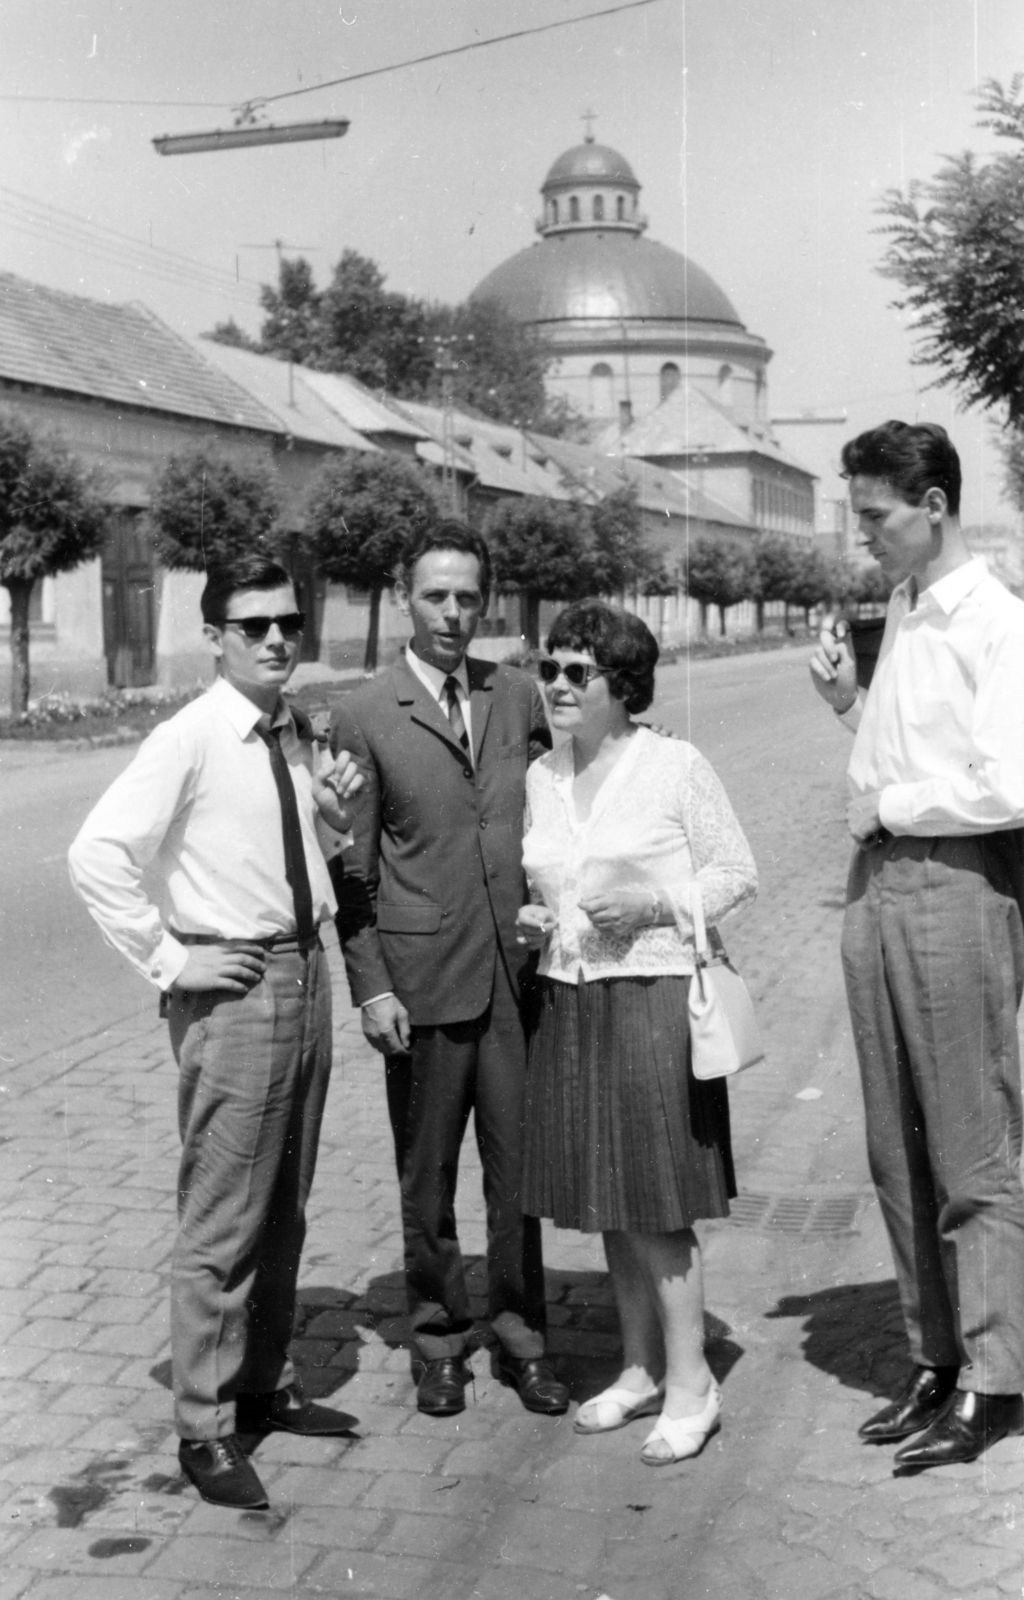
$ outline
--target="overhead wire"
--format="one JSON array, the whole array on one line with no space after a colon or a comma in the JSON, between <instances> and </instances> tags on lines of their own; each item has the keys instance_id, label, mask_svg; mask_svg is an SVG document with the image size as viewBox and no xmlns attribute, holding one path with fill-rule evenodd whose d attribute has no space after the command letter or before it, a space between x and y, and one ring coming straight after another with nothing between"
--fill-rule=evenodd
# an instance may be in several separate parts
<instances>
[{"instance_id":1,"label":"overhead wire","mask_svg":"<svg viewBox=\"0 0 1024 1600\"><path fill-rule=\"evenodd\" d=\"M540 24L433 52L387 65L344 75L337 78L270 95L252 97L245 105L261 107L275 102L382 75L409 67L428 63L491 47L497 44L537 35L659 3L661 0L620 0L620 3L599 10Z\"/></svg>"},{"instance_id":2,"label":"overhead wire","mask_svg":"<svg viewBox=\"0 0 1024 1600\"><path fill-rule=\"evenodd\" d=\"M235 275L224 269L210 266L176 251L160 246L22 194L0 184L0 214L8 225L33 237L42 238L110 260L181 287L198 287L251 306L260 285L256 280Z\"/></svg>"},{"instance_id":3,"label":"overhead wire","mask_svg":"<svg viewBox=\"0 0 1024 1600\"><path fill-rule=\"evenodd\" d=\"M342 75L336 78L269 95L253 96L241 102L221 101L194 102L179 100L128 100L117 98L30 95L17 93L0 95L0 102L27 102L45 104L83 104L198 109L252 108L346 84L384 75L410 67L450 58L503 43L538 35L660 3L662 0L620 0L615 4L598 10L527 27L376 67Z\"/></svg>"}]
</instances>

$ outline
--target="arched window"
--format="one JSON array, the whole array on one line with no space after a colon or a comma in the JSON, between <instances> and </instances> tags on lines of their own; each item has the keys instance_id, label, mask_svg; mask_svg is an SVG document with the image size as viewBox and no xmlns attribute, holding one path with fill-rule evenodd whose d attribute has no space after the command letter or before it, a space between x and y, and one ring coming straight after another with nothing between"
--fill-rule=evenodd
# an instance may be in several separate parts
<instances>
[{"instance_id":1,"label":"arched window","mask_svg":"<svg viewBox=\"0 0 1024 1600\"><path fill-rule=\"evenodd\" d=\"M733 399L732 367L724 363L720 368L718 374L718 399L721 404L728 407L732 405Z\"/></svg>"},{"instance_id":2,"label":"arched window","mask_svg":"<svg viewBox=\"0 0 1024 1600\"><path fill-rule=\"evenodd\" d=\"M674 363L668 362L661 367L659 376L660 386L660 400L665 401L679 385L681 380L680 368Z\"/></svg>"},{"instance_id":3,"label":"arched window","mask_svg":"<svg viewBox=\"0 0 1024 1600\"><path fill-rule=\"evenodd\" d=\"M590 413L597 416L612 416L614 412L614 377L612 369L608 364L601 362L592 367L590 374Z\"/></svg>"},{"instance_id":4,"label":"arched window","mask_svg":"<svg viewBox=\"0 0 1024 1600\"><path fill-rule=\"evenodd\" d=\"M604 197L600 193L594 196L592 209L593 219L596 223L604 220Z\"/></svg>"},{"instance_id":5,"label":"arched window","mask_svg":"<svg viewBox=\"0 0 1024 1600\"><path fill-rule=\"evenodd\" d=\"M557 224L559 220L559 209L557 199L553 199L549 202L550 208L550 220L552 224Z\"/></svg>"},{"instance_id":6,"label":"arched window","mask_svg":"<svg viewBox=\"0 0 1024 1600\"><path fill-rule=\"evenodd\" d=\"M621 195L617 195L616 208L616 219L619 221L625 221L626 207L625 196Z\"/></svg>"},{"instance_id":7,"label":"arched window","mask_svg":"<svg viewBox=\"0 0 1024 1600\"><path fill-rule=\"evenodd\" d=\"M569 202L569 218L570 222L579 222L579 202L577 196L571 196Z\"/></svg>"}]
</instances>

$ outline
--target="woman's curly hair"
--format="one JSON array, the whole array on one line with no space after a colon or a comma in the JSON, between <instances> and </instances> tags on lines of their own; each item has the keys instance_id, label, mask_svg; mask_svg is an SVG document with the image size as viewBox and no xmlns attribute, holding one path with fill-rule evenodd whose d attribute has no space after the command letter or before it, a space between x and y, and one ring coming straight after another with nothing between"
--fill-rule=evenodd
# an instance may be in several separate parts
<instances>
[{"instance_id":1,"label":"woman's curly hair","mask_svg":"<svg viewBox=\"0 0 1024 1600\"><path fill-rule=\"evenodd\" d=\"M600 601L581 601L568 606L555 618L547 639L548 653L556 650L589 652L598 666L608 669L609 691L613 697L624 702L627 711L632 715L646 710L653 700L655 671L660 649L651 631L639 617Z\"/></svg>"}]
</instances>

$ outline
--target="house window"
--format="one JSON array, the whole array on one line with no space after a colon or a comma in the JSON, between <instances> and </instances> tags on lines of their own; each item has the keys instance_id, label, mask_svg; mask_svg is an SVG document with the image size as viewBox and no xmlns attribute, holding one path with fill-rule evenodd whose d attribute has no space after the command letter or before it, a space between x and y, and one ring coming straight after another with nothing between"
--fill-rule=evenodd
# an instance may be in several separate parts
<instances>
[{"instance_id":1,"label":"house window","mask_svg":"<svg viewBox=\"0 0 1024 1600\"><path fill-rule=\"evenodd\" d=\"M669 362L662 366L659 373L660 393L661 402L666 400L681 383L681 375L679 367L674 363Z\"/></svg>"},{"instance_id":2,"label":"house window","mask_svg":"<svg viewBox=\"0 0 1024 1600\"><path fill-rule=\"evenodd\" d=\"M604 220L604 197L598 193L593 200L593 221L600 222Z\"/></svg>"},{"instance_id":3,"label":"house window","mask_svg":"<svg viewBox=\"0 0 1024 1600\"><path fill-rule=\"evenodd\" d=\"M614 376L610 365L602 362L592 367L590 374L590 410L593 415L602 416L611 416L614 412Z\"/></svg>"},{"instance_id":4,"label":"house window","mask_svg":"<svg viewBox=\"0 0 1024 1600\"><path fill-rule=\"evenodd\" d=\"M579 202L577 196L571 196L569 202L569 218L570 222L579 222Z\"/></svg>"}]
</instances>

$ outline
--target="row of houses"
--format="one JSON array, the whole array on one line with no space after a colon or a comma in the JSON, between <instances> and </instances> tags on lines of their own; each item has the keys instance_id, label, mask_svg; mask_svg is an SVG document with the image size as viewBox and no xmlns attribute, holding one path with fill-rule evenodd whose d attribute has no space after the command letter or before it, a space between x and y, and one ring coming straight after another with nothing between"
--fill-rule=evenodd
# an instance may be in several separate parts
<instances>
[{"instance_id":1,"label":"row of houses","mask_svg":"<svg viewBox=\"0 0 1024 1600\"><path fill-rule=\"evenodd\" d=\"M35 691L98 695L108 686L185 685L209 674L196 623L199 575L163 572L155 560L145 520L154 479L171 455L202 446L243 462L268 461L279 479L285 531L300 531L306 497L325 460L341 452L395 450L451 484L459 513L478 526L496 500L523 494L595 502L628 482L635 487L647 537L662 550L668 569L677 566L688 537L700 534L752 536L761 522L731 494L717 497L674 466L670 419L659 419L663 437L642 454L623 452L618 435L588 447L433 406L378 397L347 375L323 373L206 340L186 341L141 305L108 305L0 274L0 404L38 426L59 433L77 457L102 469L112 515L103 558L36 586L31 645ZM305 644L307 656L337 667L359 664L365 636L368 597L305 571L297 573L302 603L314 621ZM685 639L693 622L685 597L639 597L630 601L669 645ZM521 632L517 597L497 597L489 623L492 633L514 639ZM404 634L393 604L384 604L381 621L382 655L387 660ZM8 636L7 594L0 588L0 648ZM793 532L813 529L813 503L804 519L790 520Z\"/></svg>"}]
</instances>

